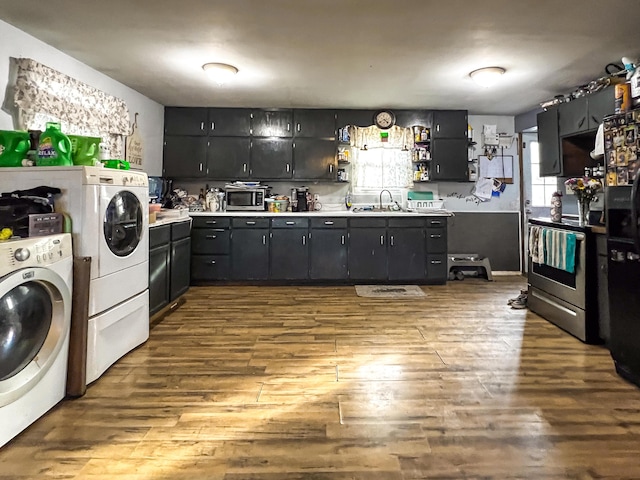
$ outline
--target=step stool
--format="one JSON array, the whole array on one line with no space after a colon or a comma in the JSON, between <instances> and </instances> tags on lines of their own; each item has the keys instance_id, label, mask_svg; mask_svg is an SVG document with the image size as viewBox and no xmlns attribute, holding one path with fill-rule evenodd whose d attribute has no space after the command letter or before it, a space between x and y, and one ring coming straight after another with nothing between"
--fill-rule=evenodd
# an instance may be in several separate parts
<instances>
[{"instance_id":1,"label":"step stool","mask_svg":"<svg viewBox=\"0 0 640 480\"><path fill-rule=\"evenodd\" d=\"M451 278L452 269L456 269L455 278L460 280L464 279L464 275L461 271L465 268L474 268L478 273L480 268L484 269L485 274L488 281L492 281L492 275L490 263L488 257L482 257L478 254L448 254L448 272Z\"/></svg>"}]
</instances>

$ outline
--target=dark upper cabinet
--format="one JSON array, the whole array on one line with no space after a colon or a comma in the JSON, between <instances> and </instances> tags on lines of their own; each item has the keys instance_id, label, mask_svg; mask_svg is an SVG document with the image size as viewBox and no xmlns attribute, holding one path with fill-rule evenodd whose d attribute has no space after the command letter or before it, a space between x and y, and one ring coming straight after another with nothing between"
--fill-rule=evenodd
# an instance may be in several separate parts
<instances>
[{"instance_id":1,"label":"dark upper cabinet","mask_svg":"<svg viewBox=\"0 0 640 480\"><path fill-rule=\"evenodd\" d=\"M251 141L249 138L237 137L211 137L208 142L207 153L207 176L211 178L230 179L249 178L250 147Z\"/></svg>"},{"instance_id":2,"label":"dark upper cabinet","mask_svg":"<svg viewBox=\"0 0 640 480\"><path fill-rule=\"evenodd\" d=\"M336 113L337 118L336 123L337 128L341 128L348 125L353 125L363 127L367 127L374 124L374 116L377 110L337 110Z\"/></svg>"},{"instance_id":3,"label":"dark upper cabinet","mask_svg":"<svg viewBox=\"0 0 640 480\"><path fill-rule=\"evenodd\" d=\"M336 127L336 115L334 110L308 109L297 109L293 111L294 134L297 137L331 138L335 137Z\"/></svg>"},{"instance_id":4,"label":"dark upper cabinet","mask_svg":"<svg viewBox=\"0 0 640 480\"><path fill-rule=\"evenodd\" d=\"M336 177L336 162L337 164L335 140L297 138L294 142L293 156L294 164L294 179L307 180L334 180Z\"/></svg>"},{"instance_id":5,"label":"dark upper cabinet","mask_svg":"<svg viewBox=\"0 0 640 480\"><path fill-rule=\"evenodd\" d=\"M610 87L587 97L589 130L597 129L599 125L603 122L603 118L614 113L615 106L614 93L614 88Z\"/></svg>"},{"instance_id":6,"label":"dark upper cabinet","mask_svg":"<svg viewBox=\"0 0 640 480\"><path fill-rule=\"evenodd\" d=\"M389 228L388 236L389 240L389 247L388 270L389 280L423 280L426 276L426 251L425 232L424 228L415 227L411 228Z\"/></svg>"},{"instance_id":7,"label":"dark upper cabinet","mask_svg":"<svg viewBox=\"0 0 640 480\"><path fill-rule=\"evenodd\" d=\"M387 252L386 227L377 228L351 228L349 232L349 250L348 261L349 275L350 279L361 280L383 280L387 279Z\"/></svg>"},{"instance_id":8,"label":"dark upper cabinet","mask_svg":"<svg viewBox=\"0 0 640 480\"><path fill-rule=\"evenodd\" d=\"M442 138L467 139L468 121L467 110L437 110L433 112L433 121L431 131L431 139Z\"/></svg>"},{"instance_id":9,"label":"dark upper cabinet","mask_svg":"<svg viewBox=\"0 0 640 480\"><path fill-rule=\"evenodd\" d=\"M560 137L570 135L587 131L589 129L588 114L588 108L587 97L581 97L564 104L558 109L558 125Z\"/></svg>"},{"instance_id":10,"label":"dark upper cabinet","mask_svg":"<svg viewBox=\"0 0 640 480\"><path fill-rule=\"evenodd\" d=\"M253 110L251 116L251 131L253 136L262 137L291 137L293 134L293 116L291 110L276 110L272 111L262 110Z\"/></svg>"},{"instance_id":11,"label":"dark upper cabinet","mask_svg":"<svg viewBox=\"0 0 640 480\"><path fill-rule=\"evenodd\" d=\"M207 137L185 136L172 136L166 135L164 140L163 159L163 176L171 178L191 178L206 176Z\"/></svg>"},{"instance_id":12,"label":"dark upper cabinet","mask_svg":"<svg viewBox=\"0 0 640 480\"><path fill-rule=\"evenodd\" d=\"M292 158L292 140L283 138L254 138L251 142L251 160L250 177L258 179L288 179L292 178L293 165Z\"/></svg>"},{"instance_id":13,"label":"dark upper cabinet","mask_svg":"<svg viewBox=\"0 0 640 480\"><path fill-rule=\"evenodd\" d=\"M208 132L208 115L207 108L177 107L167 107L165 110L165 127L164 131L166 135L183 135L206 136Z\"/></svg>"},{"instance_id":14,"label":"dark upper cabinet","mask_svg":"<svg viewBox=\"0 0 640 480\"><path fill-rule=\"evenodd\" d=\"M407 128L407 127L420 126L428 127L430 128L433 122L433 112L429 110L395 110L394 112L396 116L396 125Z\"/></svg>"},{"instance_id":15,"label":"dark upper cabinet","mask_svg":"<svg viewBox=\"0 0 640 480\"><path fill-rule=\"evenodd\" d=\"M562 165L560 161L560 145L558 123L558 108L551 108L548 110L537 114L538 135L540 166L540 176L558 176L562 174Z\"/></svg>"},{"instance_id":16,"label":"dark upper cabinet","mask_svg":"<svg viewBox=\"0 0 640 480\"><path fill-rule=\"evenodd\" d=\"M431 169L431 177L433 181L468 181L468 145L466 139L440 138L432 140L431 150L432 154Z\"/></svg>"},{"instance_id":17,"label":"dark upper cabinet","mask_svg":"<svg viewBox=\"0 0 640 480\"><path fill-rule=\"evenodd\" d=\"M225 108L210 108L208 111L208 131L210 136L249 136L251 129L251 110L247 109Z\"/></svg>"}]
</instances>

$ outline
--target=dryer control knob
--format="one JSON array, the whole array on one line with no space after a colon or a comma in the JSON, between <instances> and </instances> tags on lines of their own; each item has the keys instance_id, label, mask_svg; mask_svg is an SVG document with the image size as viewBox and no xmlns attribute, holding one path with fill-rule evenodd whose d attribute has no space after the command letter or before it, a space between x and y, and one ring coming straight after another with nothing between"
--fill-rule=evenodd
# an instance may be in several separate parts
<instances>
[{"instance_id":1,"label":"dryer control knob","mask_svg":"<svg viewBox=\"0 0 640 480\"><path fill-rule=\"evenodd\" d=\"M27 260L30 256L30 251L26 248L18 248L14 253L14 258L18 261L23 261Z\"/></svg>"}]
</instances>

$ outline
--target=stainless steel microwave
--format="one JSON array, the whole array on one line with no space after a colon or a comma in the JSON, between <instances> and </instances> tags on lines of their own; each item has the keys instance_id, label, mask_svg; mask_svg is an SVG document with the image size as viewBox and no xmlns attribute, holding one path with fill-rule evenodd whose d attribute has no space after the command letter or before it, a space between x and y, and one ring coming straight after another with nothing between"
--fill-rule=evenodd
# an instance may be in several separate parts
<instances>
[{"instance_id":1,"label":"stainless steel microwave","mask_svg":"<svg viewBox=\"0 0 640 480\"><path fill-rule=\"evenodd\" d=\"M267 187L226 187L226 211L265 211L265 200L267 196Z\"/></svg>"}]
</instances>

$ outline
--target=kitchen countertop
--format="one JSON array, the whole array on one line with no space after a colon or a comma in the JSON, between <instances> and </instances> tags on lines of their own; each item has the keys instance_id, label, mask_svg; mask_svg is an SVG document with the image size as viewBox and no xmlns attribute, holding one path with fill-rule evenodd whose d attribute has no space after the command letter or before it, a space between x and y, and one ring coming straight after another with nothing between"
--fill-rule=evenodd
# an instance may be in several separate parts
<instances>
[{"instance_id":1,"label":"kitchen countertop","mask_svg":"<svg viewBox=\"0 0 640 480\"><path fill-rule=\"evenodd\" d=\"M168 216L157 220L153 223L149 223L149 228L165 225L178 222L191 221L191 217L188 215L183 215L177 216L171 215L173 216Z\"/></svg>"},{"instance_id":2,"label":"kitchen countertop","mask_svg":"<svg viewBox=\"0 0 640 480\"><path fill-rule=\"evenodd\" d=\"M281 216L304 217L349 217L364 216L369 217L374 216L395 217L428 216L453 216L452 212L440 209L434 210L431 212L414 212L402 211L376 210L372 211L368 210L357 211L351 210L329 210L306 212L283 212L279 213L264 211L248 211L202 212L188 212L191 217L205 216L249 217L276 217Z\"/></svg>"}]
</instances>

